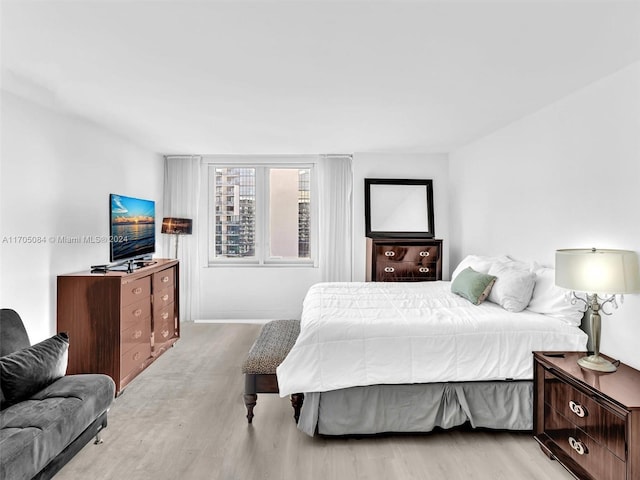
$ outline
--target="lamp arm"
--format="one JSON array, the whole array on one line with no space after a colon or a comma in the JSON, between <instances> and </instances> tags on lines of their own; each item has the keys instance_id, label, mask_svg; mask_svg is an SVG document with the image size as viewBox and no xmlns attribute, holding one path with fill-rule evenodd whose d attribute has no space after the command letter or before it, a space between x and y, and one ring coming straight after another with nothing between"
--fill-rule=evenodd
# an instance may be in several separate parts
<instances>
[{"instance_id":1,"label":"lamp arm","mask_svg":"<svg viewBox=\"0 0 640 480\"><path fill-rule=\"evenodd\" d=\"M605 305L611 305L613 309L617 309L619 307L617 299L618 295L612 295L608 297L610 298L599 297L601 313L606 315L610 315L614 312L610 311L608 312L604 310ZM624 299L623 295L620 295L620 303L623 303ZM596 296L597 298L597 294L593 294Z\"/></svg>"},{"instance_id":2,"label":"lamp arm","mask_svg":"<svg viewBox=\"0 0 640 480\"><path fill-rule=\"evenodd\" d=\"M574 292L576 291L571 291L570 294L570 300L572 305L575 305L580 301L584 303L584 311L585 311L589 308L591 301L588 294L586 299L579 296Z\"/></svg>"},{"instance_id":3,"label":"lamp arm","mask_svg":"<svg viewBox=\"0 0 640 480\"><path fill-rule=\"evenodd\" d=\"M612 314L612 311L606 311L604 307L609 304L613 309L617 309L619 307L618 302L618 296L620 297L620 303L623 303L624 299L623 295L620 295L600 296L596 294L585 294L586 299L576 294L575 291L571 291L570 300L572 305L576 305L579 301L584 303L584 312L589 308L593 310L596 309L600 313L608 316Z\"/></svg>"}]
</instances>

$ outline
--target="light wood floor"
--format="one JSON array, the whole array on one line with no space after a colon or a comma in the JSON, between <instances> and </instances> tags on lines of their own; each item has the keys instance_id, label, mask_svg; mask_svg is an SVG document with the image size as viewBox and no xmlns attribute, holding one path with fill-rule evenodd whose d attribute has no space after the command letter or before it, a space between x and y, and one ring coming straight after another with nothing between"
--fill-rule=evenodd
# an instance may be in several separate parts
<instances>
[{"instance_id":1,"label":"light wood floor","mask_svg":"<svg viewBox=\"0 0 640 480\"><path fill-rule=\"evenodd\" d=\"M242 397L243 383L240 366L261 325L253 324L202 324L184 323L180 341L130 384L122 395L116 399L109 413L109 426L103 433L104 444L100 445L89 444L56 476L56 480L99 479L155 480L172 479L222 480L289 479L415 479L568 480L573 478L557 462L549 460L540 450L530 434L463 431L439 432L427 435L371 437L363 439L309 437L296 429L289 400L273 395L259 395L253 426L247 425Z\"/></svg>"}]
</instances>

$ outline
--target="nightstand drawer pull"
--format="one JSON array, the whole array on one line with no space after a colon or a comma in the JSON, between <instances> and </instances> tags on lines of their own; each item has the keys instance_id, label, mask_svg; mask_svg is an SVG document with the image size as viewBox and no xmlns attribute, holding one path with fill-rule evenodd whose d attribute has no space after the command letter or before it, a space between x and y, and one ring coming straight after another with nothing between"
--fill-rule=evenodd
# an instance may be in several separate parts
<instances>
[{"instance_id":1,"label":"nightstand drawer pull","mask_svg":"<svg viewBox=\"0 0 640 480\"><path fill-rule=\"evenodd\" d=\"M588 450L586 446L580 441L579 441L572 437L569 437L568 441L572 449L574 449L579 455L583 455L588 453Z\"/></svg>"},{"instance_id":2,"label":"nightstand drawer pull","mask_svg":"<svg viewBox=\"0 0 640 480\"><path fill-rule=\"evenodd\" d=\"M425 267L420 267L419 270L420 273L427 273L431 270L429 268Z\"/></svg>"},{"instance_id":3,"label":"nightstand drawer pull","mask_svg":"<svg viewBox=\"0 0 640 480\"><path fill-rule=\"evenodd\" d=\"M386 257L391 257L395 256L395 252L391 251L387 251L384 253Z\"/></svg>"},{"instance_id":4,"label":"nightstand drawer pull","mask_svg":"<svg viewBox=\"0 0 640 480\"><path fill-rule=\"evenodd\" d=\"M573 401L569 401L569 406L572 412L576 415L581 418L585 417L589 414L588 413L587 409L583 406Z\"/></svg>"},{"instance_id":5,"label":"nightstand drawer pull","mask_svg":"<svg viewBox=\"0 0 640 480\"><path fill-rule=\"evenodd\" d=\"M420 257L426 257L430 256L430 252L428 251L421 251L419 254Z\"/></svg>"},{"instance_id":6,"label":"nightstand drawer pull","mask_svg":"<svg viewBox=\"0 0 640 480\"><path fill-rule=\"evenodd\" d=\"M394 272L395 270L395 268L391 267L385 267L384 270L385 272L390 273Z\"/></svg>"}]
</instances>

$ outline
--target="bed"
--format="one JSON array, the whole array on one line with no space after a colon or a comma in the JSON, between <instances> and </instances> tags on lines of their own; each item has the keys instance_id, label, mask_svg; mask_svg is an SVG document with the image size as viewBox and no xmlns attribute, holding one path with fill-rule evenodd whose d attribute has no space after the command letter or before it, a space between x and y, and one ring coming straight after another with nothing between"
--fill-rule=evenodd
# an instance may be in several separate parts
<instances>
[{"instance_id":1,"label":"bed","mask_svg":"<svg viewBox=\"0 0 640 480\"><path fill-rule=\"evenodd\" d=\"M390 432L428 432L436 427L449 428L469 422L473 427L519 430L530 430L532 426L532 350L585 350L589 336L579 328L582 314L553 283L553 270L535 265L522 265L504 257L486 257L468 256L453 273L452 279L471 266L474 272L494 276L497 295L477 305L452 291L452 282L385 283L381 282L320 283L311 287L304 300L300 334L292 350L277 370L280 396L304 392L305 402L297 427L308 434L339 435ZM522 278L514 279L515 270L528 277L531 287L524 294L527 309L510 312L509 295L523 290Z\"/></svg>"}]
</instances>

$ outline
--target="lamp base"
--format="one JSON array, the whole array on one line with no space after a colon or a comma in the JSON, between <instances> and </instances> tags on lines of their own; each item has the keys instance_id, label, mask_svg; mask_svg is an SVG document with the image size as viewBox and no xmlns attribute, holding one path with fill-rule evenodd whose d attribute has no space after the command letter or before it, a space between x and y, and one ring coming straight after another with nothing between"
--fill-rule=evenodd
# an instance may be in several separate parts
<instances>
[{"instance_id":1,"label":"lamp base","mask_svg":"<svg viewBox=\"0 0 640 480\"><path fill-rule=\"evenodd\" d=\"M602 372L613 372L617 370L617 368L614 364L597 354L594 355L586 356L579 359L577 362L581 367Z\"/></svg>"}]
</instances>

